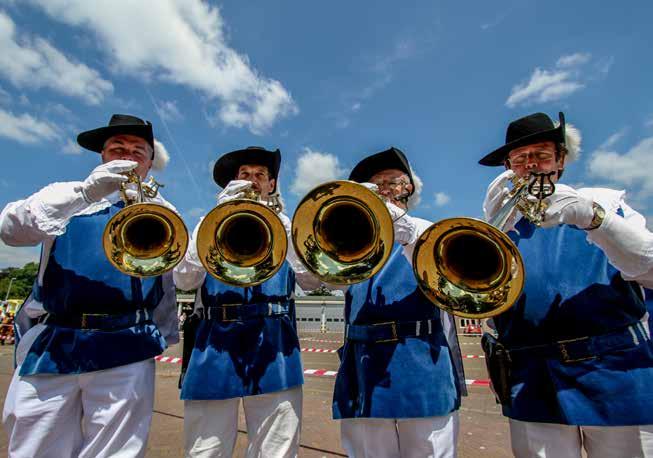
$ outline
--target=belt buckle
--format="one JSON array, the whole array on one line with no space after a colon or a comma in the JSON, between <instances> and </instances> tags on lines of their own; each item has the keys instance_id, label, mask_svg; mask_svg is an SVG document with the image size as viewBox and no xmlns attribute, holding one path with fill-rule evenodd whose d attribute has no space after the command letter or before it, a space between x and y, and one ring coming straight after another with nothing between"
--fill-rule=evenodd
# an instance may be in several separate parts
<instances>
[{"instance_id":1,"label":"belt buckle","mask_svg":"<svg viewBox=\"0 0 653 458\"><path fill-rule=\"evenodd\" d=\"M82 314L81 323L80 329L91 330L100 330L96 328L89 328L88 323L88 317L103 317L110 316L107 314Z\"/></svg>"},{"instance_id":2,"label":"belt buckle","mask_svg":"<svg viewBox=\"0 0 653 458\"><path fill-rule=\"evenodd\" d=\"M563 363L572 363L590 360L598 358L594 355L581 358L572 358L569 353L569 349L567 348L567 344L577 342L590 340L588 336L578 338L565 340L557 342L558 347L561 354Z\"/></svg>"},{"instance_id":3,"label":"belt buckle","mask_svg":"<svg viewBox=\"0 0 653 458\"><path fill-rule=\"evenodd\" d=\"M397 342L399 341L397 331L397 323L393 321L388 322L374 323L373 326L380 326L389 325L391 326L392 338L388 339L383 339L374 341L374 343L384 343Z\"/></svg>"},{"instance_id":4,"label":"belt buckle","mask_svg":"<svg viewBox=\"0 0 653 458\"><path fill-rule=\"evenodd\" d=\"M229 307L241 306L240 305L242 304L237 303L233 303L231 304L221 304L220 307L222 311L222 317L221 321L224 322L234 322L239 321L239 318L232 319L228 319L228 313L227 311Z\"/></svg>"}]
</instances>

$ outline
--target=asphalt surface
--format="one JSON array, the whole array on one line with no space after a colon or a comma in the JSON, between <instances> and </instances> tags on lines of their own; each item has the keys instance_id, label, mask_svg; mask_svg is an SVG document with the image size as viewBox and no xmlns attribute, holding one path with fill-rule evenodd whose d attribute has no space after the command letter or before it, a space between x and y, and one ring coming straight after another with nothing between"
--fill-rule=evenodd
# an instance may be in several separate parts
<instances>
[{"instance_id":1,"label":"asphalt surface","mask_svg":"<svg viewBox=\"0 0 653 458\"><path fill-rule=\"evenodd\" d=\"M487 386L468 386L469 396L464 398L460 414L461 425L458 446L460 457L512 457L510 451L508 425ZM331 419L331 404L334 381L334 376L319 376L305 375L302 433L300 457L327 457L346 456L340 445L339 428L338 422ZM180 364L160 361L157 366L155 407L146 458L183 456L183 404L179 399L178 381ZM302 332L300 336L302 349L336 350L340 345L342 334L331 333ZM336 371L338 367L338 357L334 352L302 352L304 369L320 369ZM13 346L0 346L0 395L3 402L13 371ZM465 358L466 380L487 380L484 360L480 358ZM482 355L479 337L460 337L463 354L477 356ZM246 438L244 420L241 409L238 440L235 457L243 457L246 446ZM164 355L171 358L181 356L181 347L177 345L169 349ZM5 434L0 434L0 449L6 457L7 439Z\"/></svg>"}]
</instances>

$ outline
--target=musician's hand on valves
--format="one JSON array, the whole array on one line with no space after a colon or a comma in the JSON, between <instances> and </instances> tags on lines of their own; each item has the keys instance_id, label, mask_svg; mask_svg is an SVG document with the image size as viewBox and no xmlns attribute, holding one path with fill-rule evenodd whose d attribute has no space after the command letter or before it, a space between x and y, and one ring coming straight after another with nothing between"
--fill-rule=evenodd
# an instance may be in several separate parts
<instances>
[{"instance_id":1,"label":"musician's hand on valves","mask_svg":"<svg viewBox=\"0 0 653 458\"><path fill-rule=\"evenodd\" d=\"M488 187L484 202L483 203L483 209L486 220L492 219L508 200L510 191L509 185L515 174L512 170L508 169L495 178Z\"/></svg>"},{"instance_id":2,"label":"musician's hand on valves","mask_svg":"<svg viewBox=\"0 0 653 458\"><path fill-rule=\"evenodd\" d=\"M541 225L543 227L553 227L562 224L574 225L581 229L584 229L590 226L594 215L593 202L580 194L575 189L563 184L556 184L555 193L544 201L549 206L546 210L544 220Z\"/></svg>"},{"instance_id":3,"label":"musician's hand on valves","mask_svg":"<svg viewBox=\"0 0 653 458\"><path fill-rule=\"evenodd\" d=\"M231 180L227 185L217 196L217 204L221 204L233 200L243 198L245 195L244 191L252 187L252 182L245 180Z\"/></svg>"},{"instance_id":4,"label":"musician's hand on valves","mask_svg":"<svg viewBox=\"0 0 653 458\"><path fill-rule=\"evenodd\" d=\"M119 190L122 183L127 182L127 176L123 173L133 170L138 166L138 162L127 160L115 160L102 164L95 168L91 173L84 181L81 186L74 189L81 193L87 203L98 202L103 198Z\"/></svg>"}]
</instances>

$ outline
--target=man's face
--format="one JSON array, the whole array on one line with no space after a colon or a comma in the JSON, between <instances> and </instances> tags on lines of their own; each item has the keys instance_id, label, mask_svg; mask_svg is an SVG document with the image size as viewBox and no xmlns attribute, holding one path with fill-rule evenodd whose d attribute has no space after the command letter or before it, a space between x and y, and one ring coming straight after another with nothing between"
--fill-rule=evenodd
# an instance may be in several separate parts
<instances>
[{"instance_id":1,"label":"man's face","mask_svg":"<svg viewBox=\"0 0 653 458\"><path fill-rule=\"evenodd\" d=\"M369 179L369 182L378 186L380 195L386 199L390 200L394 204L403 209L407 208L405 199L397 200L398 198L407 196L413 191L413 187L407 174L400 170L396 169L388 169L378 172Z\"/></svg>"},{"instance_id":2,"label":"man's face","mask_svg":"<svg viewBox=\"0 0 653 458\"><path fill-rule=\"evenodd\" d=\"M262 165L246 164L239 167L236 179L250 181L252 184L252 188L261 195L261 197L265 198L274 191L275 183L275 179L271 178L267 167Z\"/></svg>"},{"instance_id":3,"label":"man's face","mask_svg":"<svg viewBox=\"0 0 653 458\"><path fill-rule=\"evenodd\" d=\"M105 163L118 159L136 161L138 165L135 170L141 179L145 179L152 165L153 150L147 141L140 137L131 135L117 135L110 138L106 141L102 151L102 161Z\"/></svg>"},{"instance_id":4,"label":"man's face","mask_svg":"<svg viewBox=\"0 0 653 458\"><path fill-rule=\"evenodd\" d=\"M550 141L546 141L517 148L510 152L506 161L506 167L514 171L517 176L522 177L527 177L531 172L546 173L562 170L564 167L564 157L560 157L560 159L556 159L556 146L554 142ZM558 178L558 173L552 176L554 183Z\"/></svg>"}]
</instances>

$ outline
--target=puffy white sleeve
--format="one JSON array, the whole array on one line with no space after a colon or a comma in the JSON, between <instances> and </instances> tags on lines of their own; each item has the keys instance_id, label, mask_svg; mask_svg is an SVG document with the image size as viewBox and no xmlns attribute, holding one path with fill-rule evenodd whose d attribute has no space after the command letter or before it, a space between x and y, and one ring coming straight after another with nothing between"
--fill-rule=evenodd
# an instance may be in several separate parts
<instances>
[{"instance_id":1,"label":"puffy white sleeve","mask_svg":"<svg viewBox=\"0 0 653 458\"><path fill-rule=\"evenodd\" d=\"M199 259L196 243L198 230L202 220L200 220L194 229L190 238L188 248L183 260L176 266L173 272L174 282L179 289L186 291L190 291L195 290L201 286L206 276L206 271Z\"/></svg>"},{"instance_id":2,"label":"puffy white sleeve","mask_svg":"<svg viewBox=\"0 0 653 458\"><path fill-rule=\"evenodd\" d=\"M606 210L606 217L599 228L587 232L587 240L601 248L611 262L621 273L626 280L636 281L645 286L653 285L653 234L647 229L645 218L624 202L624 192L609 190L595 189L591 197ZM620 208L623 215L617 213ZM587 192L587 190L579 190L579 192Z\"/></svg>"},{"instance_id":3,"label":"puffy white sleeve","mask_svg":"<svg viewBox=\"0 0 653 458\"><path fill-rule=\"evenodd\" d=\"M75 187L81 186L81 182L64 182L51 184L25 199L7 204L0 214L0 239L9 246L34 246L48 239L61 235L65 232L67 224L71 217L88 206L80 192L75 191Z\"/></svg>"},{"instance_id":4,"label":"puffy white sleeve","mask_svg":"<svg viewBox=\"0 0 653 458\"><path fill-rule=\"evenodd\" d=\"M168 345L173 345L179 342L179 334L178 327L179 325L177 312L176 289L173 280L173 276L172 272L165 272L162 276L164 295L154 311L153 321L157 326L162 335L165 339Z\"/></svg>"},{"instance_id":5,"label":"puffy white sleeve","mask_svg":"<svg viewBox=\"0 0 653 458\"><path fill-rule=\"evenodd\" d=\"M286 258L295 273L296 281L303 290L308 291L314 290L320 287L322 283L319 279L306 268L297 255L295 251L291 236L291 221L285 214L279 213L278 215L285 228L288 242L288 248Z\"/></svg>"}]
</instances>

